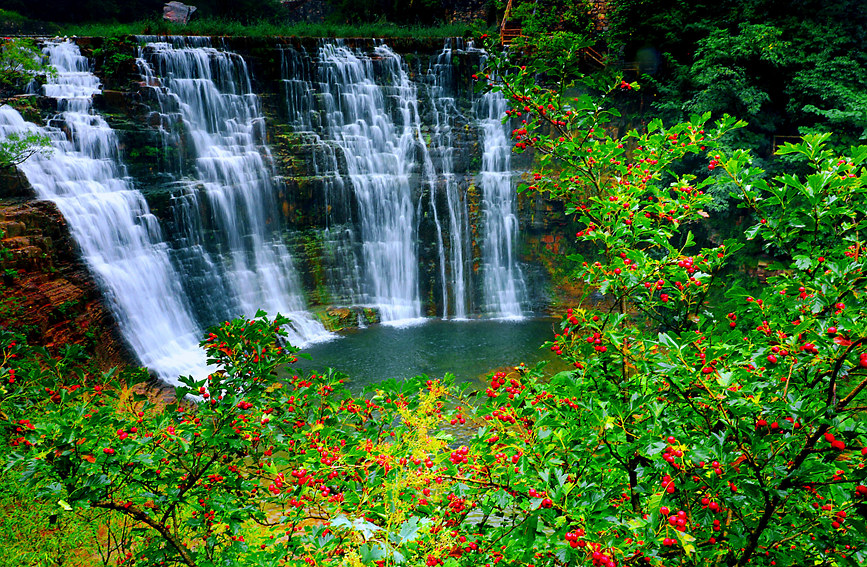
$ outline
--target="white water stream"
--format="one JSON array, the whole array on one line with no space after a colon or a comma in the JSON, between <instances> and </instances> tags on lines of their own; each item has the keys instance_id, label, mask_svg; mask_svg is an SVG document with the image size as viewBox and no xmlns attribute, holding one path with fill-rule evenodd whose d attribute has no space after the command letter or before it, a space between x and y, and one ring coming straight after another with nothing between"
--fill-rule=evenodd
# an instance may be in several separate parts
<instances>
[{"instance_id":1,"label":"white water stream","mask_svg":"<svg viewBox=\"0 0 867 567\"><path fill-rule=\"evenodd\" d=\"M511 145L502 119L507 108L506 102L501 92L488 92L478 99L476 113L480 120L483 133L483 145L482 166L479 176L479 184L482 190L482 211L485 237L483 243L482 256L484 311L496 317L507 318L519 318L523 316L522 305L526 303L526 292L522 273L516 257L516 248L519 227L517 218L515 189L512 184Z\"/></svg>"},{"instance_id":2,"label":"white water stream","mask_svg":"<svg viewBox=\"0 0 867 567\"><path fill-rule=\"evenodd\" d=\"M15 110L7 106L0 107L0 130L4 135L16 131L38 131L50 137L53 149L52 156L34 155L19 166L40 198L53 201L63 215L86 263L99 281L123 335L143 364L165 381L175 382L179 374L206 374L204 353L198 346L201 332L185 304L179 276L171 265L160 228L141 193L134 188L118 156L118 140L106 121L92 111L91 97L100 90L99 80L90 72L87 60L81 56L76 45L68 42L48 42L44 50L58 73L45 87L45 95L57 99L60 112L47 128L40 129L24 120Z\"/></svg>"},{"instance_id":3,"label":"white water stream","mask_svg":"<svg viewBox=\"0 0 867 567\"><path fill-rule=\"evenodd\" d=\"M341 148L357 205L362 257L363 287L359 303L377 306L383 322L402 323L420 318L422 313L419 292L418 250L416 239L416 216L410 180L413 170L415 153L419 145L417 96L415 87L410 81L399 57L385 45L377 47L376 52L388 81L388 86L377 85L372 61L339 43L329 42L319 48L319 86L328 137ZM395 120L388 104L394 105Z\"/></svg>"},{"instance_id":4,"label":"white water stream","mask_svg":"<svg viewBox=\"0 0 867 567\"><path fill-rule=\"evenodd\" d=\"M305 300L291 254L282 240L284 233L276 200L275 172L265 142L264 121L246 63L240 56L204 45L201 37L192 44L183 38L174 38L173 42L151 42L146 45L138 62L146 83L156 88L167 124L181 124L195 162L195 170L187 173L175 203L176 224L186 231L178 251L184 265L192 273L193 293L206 294L211 317L224 318L251 316L260 308L273 315L279 312L292 320L289 341L298 347L333 336L306 312Z\"/></svg>"}]
</instances>

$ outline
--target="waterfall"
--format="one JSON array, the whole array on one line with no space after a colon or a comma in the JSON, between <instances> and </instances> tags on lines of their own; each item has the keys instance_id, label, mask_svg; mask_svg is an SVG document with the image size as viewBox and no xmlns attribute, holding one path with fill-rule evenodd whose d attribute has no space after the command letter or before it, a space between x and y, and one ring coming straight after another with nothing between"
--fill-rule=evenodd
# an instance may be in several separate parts
<instances>
[{"instance_id":1,"label":"waterfall","mask_svg":"<svg viewBox=\"0 0 867 567\"><path fill-rule=\"evenodd\" d=\"M122 334L142 363L167 382L175 383L179 374L206 374L205 357L198 345L201 333L185 303L178 273L172 267L160 227L140 192L135 189L119 159L116 135L101 116L92 113L91 97L100 91L99 81L89 70L89 65L74 43L66 42L47 42L44 51L58 72L45 86L45 94L56 99L60 113L51 120L49 127L40 129L26 121L9 106L0 107L0 131L4 135L16 131L37 131L51 138L53 155L46 157L36 154L19 166L40 198L53 201L65 219L87 265L95 276L118 323Z\"/></svg>"},{"instance_id":2,"label":"waterfall","mask_svg":"<svg viewBox=\"0 0 867 567\"><path fill-rule=\"evenodd\" d=\"M522 272L515 256L515 248L518 236L518 220L516 214L516 192L512 185L511 146L502 118L507 108L506 101L501 92L487 92L476 101L476 114L479 118L483 143L482 168L479 175L482 198L481 208L483 216L484 234L482 257L484 311L494 316L506 318L520 318L523 314L522 305L526 303L526 295Z\"/></svg>"},{"instance_id":3,"label":"waterfall","mask_svg":"<svg viewBox=\"0 0 867 567\"><path fill-rule=\"evenodd\" d=\"M451 45L451 40L446 40L444 47L431 66L428 73L432 81L429 94L433 108L433 122L431 126L431 140L440 164L439 183L435 181L431 188L431 201L436 223L440 253L443 305L443 318L451 315L457 319L465 319L469 311L468 282L471 256L470 243L470 229L466 195L460 192L454 170L454 159L455 147L454 130L459 118L466 120L457 109L453 59L455 52ZM443 229L436 212L436 194L441 185L444 191L448 222L446 228L449 246L445 246L441 234ZM449 307L449 297L453 298L451 311Z\"/></svg>"},{"instance_id":4,"label":"waterfall","mask_svg":"<svg viewBox=\"0 0 867 567\"><path fill-rule=\"evenodd\" d=\"M353 225L350 184L340 173L337 152L341 150L336 144L323 138L323 126L315 95L318 83L314 84L314 72L308 52L287 46L280 49L282 80L288 125L296 135L294 143L304 148L306 176L316 180L324 196L325 226L317 231L317 237L322 245L320 263L323 269L329 301L344 305L355 305L362 301L361 294L363 283L359 250L360 246Z\"/></svg>"},{"instance_id":5,"label":"waterfall","mask_svg":"<svg viewBox=\"0 0 867 567\"><path fill-rule=\"evenodd\" d=\"M178 263L184 267L186 291L193 299L200 318L213 322L238 316L251 316L260 308L273 315L279 312L292 320L289 339L296 347L331 337L305 310L305 302L292 257L283 239L286 235L276 197L280 187L265 140L264 121L246 63L239 55L210 47L207 38L172 38L172 42L150 41L142 50L138 61L145 83L155 90L161 109L161 123L173 129L169 141L190 154L194 164L192 171L184 171L174 194L175 238L172 243Z\"/></svg>"},{"instance_id":6,"label":"waterfall","mask_svg":"<svg viewBox=\"0 0 867 567\"><path fill-rule=\"evenodd\" d=\"M378 306L384 321L418 317L422 310L419 296L421 253L425 250L432 297L438 295L442 318L465 319L473 313L497 317L520 317L527 299L522 274L515 255L518 228L507 131L501 122L506 103L500 94L487 94L473 101L461 94L453 59L461 56L484 57L484 52L471 48L465 49L460 40L449 40L427 66L419 65L413 78L405 62L384 44L352 49L340 40L323 41L314 55L292 47L281 48L282 78L287 121L305 155L308 176L324 192L327 226L319 235L323 248L323 268L332 300ZM481 195L476 222L471 219L471 200L465 188L473 177ZM467 154L474 133L483 152L475 161Z\"/></svg>"},{"instance_id":7,"label":"waterfall","mask_svg":"<svg viewBox=\"0 0 867 567\"><path fill-rule=\"evenodd\" d=\"M338 42L328 42L319 47L319 88L327 135L341 150L357 208L363 280L359 298L361 303L378 306L383 322L397 322L416 319L421 316L416 216L411 181L416 153L424 143L420 140L416 87L410 80L400 58L385 45L375 47L375 57L386 84L377 84L373 59L357 53Z\"/></svg>"}]
</instances>

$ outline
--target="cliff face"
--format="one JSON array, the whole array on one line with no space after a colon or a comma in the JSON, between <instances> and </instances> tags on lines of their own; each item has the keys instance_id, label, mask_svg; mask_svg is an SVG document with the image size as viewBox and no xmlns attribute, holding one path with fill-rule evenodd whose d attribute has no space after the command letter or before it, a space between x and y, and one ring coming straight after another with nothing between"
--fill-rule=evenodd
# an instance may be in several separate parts
<instances>
[{"instance_id":1,"label":"cliff face","mask_svg":"<svg viewBox=\"0 0 867 567\"><path fill-rule=\"evenodd\" d=\"M0 289L0 324L12 330L25 334L31 343L43 346L53 353L66 344L80 344L93 358L93 362L102 370L135 362L120 336L113 318L87 268L79 259L63 218L51 202L5 198L0 199L0 268L3 274Z\"/></svg>"}]
</instances>

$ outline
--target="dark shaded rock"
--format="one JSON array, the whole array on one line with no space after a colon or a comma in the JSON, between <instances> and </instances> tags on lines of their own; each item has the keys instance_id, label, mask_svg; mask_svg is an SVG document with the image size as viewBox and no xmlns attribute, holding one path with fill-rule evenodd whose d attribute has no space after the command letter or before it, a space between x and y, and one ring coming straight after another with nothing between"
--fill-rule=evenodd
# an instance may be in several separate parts
<instances>
[{"instance_id":1,"label":"dark shaded rock","mask_svg":"<svg viewBox=\"0 0 867 567\"><path fill-rule=\"evenodd\" d=\"M0 168L0 199L19 198L31 198L35 197L35 192L25 176L16 168Z\"/></svg>"}]
</instances>

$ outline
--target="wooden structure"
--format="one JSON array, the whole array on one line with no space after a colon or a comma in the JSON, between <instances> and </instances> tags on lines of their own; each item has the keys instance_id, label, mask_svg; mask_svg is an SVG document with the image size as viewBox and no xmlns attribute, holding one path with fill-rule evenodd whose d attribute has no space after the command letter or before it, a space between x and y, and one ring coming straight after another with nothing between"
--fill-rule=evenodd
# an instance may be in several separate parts
<instances>
[{"instance_id":1,"label":"wooden structure","mask_svg":"<svg viewBox=\"0 0 867 567\"><path fill-rule=\"evenodd\" d=\"M511 20L512 0L509 0L507 5L499 31L500 33L500 42L504 45L508 45L516 38L522 36L522 28L519 22Z\"/></svg>"}]
</instances>

